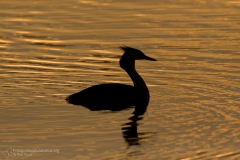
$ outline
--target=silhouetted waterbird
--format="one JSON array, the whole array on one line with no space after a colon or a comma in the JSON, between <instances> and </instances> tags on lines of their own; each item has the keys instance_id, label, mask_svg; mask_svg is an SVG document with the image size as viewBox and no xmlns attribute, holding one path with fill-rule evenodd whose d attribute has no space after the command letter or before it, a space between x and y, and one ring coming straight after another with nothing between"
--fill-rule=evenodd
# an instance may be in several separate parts
<instances>
[{"instance_id":1,"label":"silhouetted waterbird","mask_svg":"<svg viewBox=\"0 0 240 160\"><path fill-rule=\"evenodd\" d=\"M125 70L133 81L134 86L124 84L114 83L109 83L92 86L77 93L70 95L66 99L69 103L77 105L81 105L93 111L100 110L104 110L119 111L131 107L135 106L135 114L142 114L144 113L149 102L149 91L143 79L137 72L135 68L135 60L141 60L143 59L153 61L157 61L152 58L147 56L141 51L137 49L125 46L120 47L124 52L121 58L119 63L121 68Z\"/></svg>"}]
</instances>

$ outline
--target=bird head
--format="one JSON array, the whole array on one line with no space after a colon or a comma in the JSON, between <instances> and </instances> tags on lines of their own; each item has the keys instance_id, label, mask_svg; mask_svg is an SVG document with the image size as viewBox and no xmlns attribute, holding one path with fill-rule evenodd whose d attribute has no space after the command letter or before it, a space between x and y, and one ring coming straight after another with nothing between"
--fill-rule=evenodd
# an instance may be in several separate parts
<instances>
[{"instance_id":1,"label":"bird head","mask_svg":"<svg viewBox=\"0 0 240 160\"><path fill-rule=\"evenodd\" d=\"M153 61L157 61L157 60L147 56L141 51L137 49L125 46L120 46L120 50L121 48L124 52L124 55L122 56L127 55L127 57L132 59L135 60L141 60L143 59Z\"/></svg>"},{"instance_id":2,"label":"bird head","mask_svg":"<svg viewBox=\"0 0 240 160\"><path fill-rule=\"evenodd\" d=\"M157 60L147 56L141 51L137 49L125 46L121 46L120 49L121 49L125 52L124 53L121 58L120 60L120 64L121 68L123 68L125 70L129 69L134 67L135 63L135 60L144 60L157 61Z\"/></svg>"}]
</instances>

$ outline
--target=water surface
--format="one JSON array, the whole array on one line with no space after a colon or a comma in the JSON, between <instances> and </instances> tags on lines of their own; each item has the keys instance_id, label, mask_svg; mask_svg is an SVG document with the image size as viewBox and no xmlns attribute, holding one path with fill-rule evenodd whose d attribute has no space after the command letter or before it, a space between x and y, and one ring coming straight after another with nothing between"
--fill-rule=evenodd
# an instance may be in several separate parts
<instances>
[{"instance_id":1,"label":"water surface","mask_svg":"<svg viewBox=\"0 0 240 160\"><path fill-rule=\"evenodd\" d=\"M41 159L96 159L100 160L115 159L158 159L162 160L177 159L191 160L198 159L240 159L240 61L240 17L240 2L231 0L215 1L164 0L160 2L152 0L135 2L121 1L85 1L81 0L23 1L0 1L0 27L1 31L0 36L0 123L1 137L0 150L4 151L11 147L17 149L59 149L59 153L32 153L32 155L12 156L8 159L24 159L28 158ZM147 111L135 124L131 120L133 109L113 113L106 111L93 112L83 107L69 104L64 100L66 96L96 84L113 82L117 83L132 84L130 78L119 66L118 61L123 52L117 48L121 45L126 45L140 49L147 55L157 59L157 62L137 61L136 66L137 70L145 80L150 90L151 100ZM138 138L132 141L125 137L129 131L137 131ZM2 153L0 159L7 158Z\"/></svg>"}]
</instances>

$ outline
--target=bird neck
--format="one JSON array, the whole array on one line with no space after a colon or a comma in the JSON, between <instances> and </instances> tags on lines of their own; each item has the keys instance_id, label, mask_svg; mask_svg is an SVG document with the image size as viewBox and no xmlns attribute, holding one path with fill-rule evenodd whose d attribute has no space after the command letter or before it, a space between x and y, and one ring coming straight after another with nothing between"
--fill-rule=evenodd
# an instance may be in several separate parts
<instances>
[{"instance_id":1,"label":"bird neck","mask_svg":"<svg viewBox=\"0 0 240 160\"><path fill-rule=\"evenodd\" d=\"M132 80L134 84L135 95L136 97L135 96L136 104L136 108L139 107L137 108L142 108L147 107L147 106L149 102L149 91L146 84L143 79L137 72L135 68L136 67L132 67L132 68L125 70L128 74Z\"/></svg>"},{"instance_id":2,"label":"bird neck","mask_svg":"<svg viewBox=\"0 0 240 160\"><path fill-rule=\"evenodd\" d=\"M132 80L134 84L134 87L147 88L146 84L143 79L138 73L135 68L136 67L132 67L132 68L125 70L128 74Z\"/></svg>"}]
</instances>

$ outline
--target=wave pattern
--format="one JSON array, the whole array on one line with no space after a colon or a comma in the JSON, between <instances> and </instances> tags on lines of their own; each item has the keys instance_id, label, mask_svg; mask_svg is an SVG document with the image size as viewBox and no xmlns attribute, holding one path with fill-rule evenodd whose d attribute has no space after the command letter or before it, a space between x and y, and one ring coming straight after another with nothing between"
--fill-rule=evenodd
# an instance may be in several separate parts
<instances>
[{"instance_id":1,"label":"wave pattern","mask_svg":"<svg viewBox=\"0 0 240 160\"><path fill-rule=\"evenodd\" d=\"M21 2L13 1L0 1L1 10L0 15L1 24L0 45L0 95L1 99L0 104L1 121L2 139L0 147L3 151L10 147L21 148L58 148L64 152L57 154L34 154L35 159L51 158L86 159L157 159L180 159L184 160L205 159L240 159L240 72L240 56L239 52L240 36L240 3L232 0L218 1L178 0L157 2L153 0L147 2L99 1L70 0L61 2L54 0L50 2L41 1L37 2L27 1ZM118 62L123 52L116 47L125 45L138 48L148 55L159 60L153 64L146 61L136 61L136 68L146 81L151 93L151 101L147 112L142 120L133 126L138 129L138 145L128 148L121 136L121 127L130 128L131 124L128 120L132 112L128 110L116 113L102 112L91 112L79 106L71 106L64 101L66 96L96 84L114 82L119 83L132 84L130 78L119 66Z\"/></svg>"}]
</instances>

